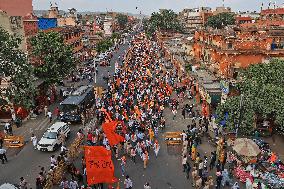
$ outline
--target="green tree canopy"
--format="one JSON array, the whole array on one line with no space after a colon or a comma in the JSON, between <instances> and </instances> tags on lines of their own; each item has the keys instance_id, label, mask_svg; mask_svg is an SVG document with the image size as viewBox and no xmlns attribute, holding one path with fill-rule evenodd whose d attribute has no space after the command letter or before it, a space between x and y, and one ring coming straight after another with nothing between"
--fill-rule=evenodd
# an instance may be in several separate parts
<instances>
[{"instance_id":1,"label":"green tree canopy","mask_svg":"<svg viewBox=\"0 0 284 189\"><path fill-rule=\"evenodd\" d=\"M235 24L235 18L233 14L231 13L219 13L221 14L214 15L208 18L206 25L207 26L214 28L221 29L228 25L232 25Z\"/></svg>"},{"instance_id":2,"label":"green tree canopy","mask_svg":"<svg viewBox=\"0 0 284 189\"><path fill-rule=\"evenodd\" d=\"M128 18L127 15L122 14L118 14L116 17L118 23L120 28L123 29L125 28L128 22Z\"/></svg>"},{"instance_id":3,"label":"green tree canopy","mask_svg":"<svg viewBox=\"0 0 284 189\"><path fill-rule=\"evenodd\" d=\"M284 61L276 59L267 64L261 64L251 65L248 69L244 70L240 74L240 82L237 87L243 96L243 103L242 113L243 111L242 121L240 124L240 129L243 133L247 133L251 132L254 128L254 118L258 117L267 118L272 118L282 131L284 128L284 71ZM225 112L229 113L228 124L229 128L233 130L238 121L240 112L240 96L236 96L228 99L225 103L218 106L217 109L217 113L219 116L219 121L224 119Z\"/></svg>"},{"instance_id":4,"label":"green tree canopy","mask_svg":"<svg viewBox=\"0 0 284 189\"><path fill-rule=\"evenodd\" d=\"M157 31L174 32L180 32L183 30L183 26L182 25L178 19L178 15L174 12L171 10L163 10L160 12L153 12L149 20L144 20L144 27L145 25L146 34L149 36L153 35L153 33Z\"/></svg>"},{"instance_id":5,"label":"green tree canopy","mask_svg":"<svg viewBox=\"0 0 284 189\"><path fill-rule=\"evenodd\" d=\"M96 46L96 51L99 53L105 52L114 45L113 41L110 39L107 39L103 40L97 43Z\"/></svg>"},{"instance_id":6,"label":"green tree canopy","mask_svg":"<svg viewBox=\"0 0 284 189\"><path fill-rule=\"evenodd\" d=\"M33 105L33 97L35 93L34 81L35 79L33 73L33 69L32 65L28 63L27 57L25 53L18 49L21 42L19 38L9 35L4 29L0 28L0 83L4 78L8 78L9 86L6 88L0 88L1 99L8 99L12 103L17 106L21 106L28 109Z\"/></svg>"},{"instance_id":7,"label":"green tree canopy","mask_svg":"<svg viewBox=\"0 0 284 189\"><path fill-rule=\"evenodd\" d=\"M49 32L47 33L41 32L36 36L31 39L32 51L33 56L37 57L41 61L41 65L35 68L35 75L39 78L43 79L48 85L56 83L64 79L75 67L75 59L74 59L71 46L66 45L62 36L57 32Z\"/></svg>"}]
</instances>

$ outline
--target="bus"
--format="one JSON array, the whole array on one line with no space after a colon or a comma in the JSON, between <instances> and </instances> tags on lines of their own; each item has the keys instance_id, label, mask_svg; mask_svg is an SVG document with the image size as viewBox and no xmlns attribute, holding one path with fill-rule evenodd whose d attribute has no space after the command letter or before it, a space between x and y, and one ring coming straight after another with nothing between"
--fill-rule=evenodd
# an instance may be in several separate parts
<instances>
[{"instance_id":1,"label":"bus","mask_svg":"<svg viewBox=\"0 0 284 189\"><path fill-rule=\"evenodd\" d=\"M81 86L78 88L68 96L65 100L60 103L60 120L64 122L77 122L75 123L81 122L81 114L87 109L91 107L92 107L95 102L94 88L92 87L94 86Z\"/></svg>"}]
</instances>

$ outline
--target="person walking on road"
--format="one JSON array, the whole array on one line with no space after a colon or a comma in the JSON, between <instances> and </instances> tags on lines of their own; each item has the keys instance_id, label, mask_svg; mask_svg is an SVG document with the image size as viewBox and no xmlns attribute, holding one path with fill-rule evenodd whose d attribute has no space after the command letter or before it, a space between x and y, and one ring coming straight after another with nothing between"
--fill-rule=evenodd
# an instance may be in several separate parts
<instances>
[{"instance_id":1,"label":"person walking on road","mask_svg":"<svg viewBox=\"0 0 284 189\"><path fill-rule=\"evenodd\" d=\"M20 184L19 182L20 189L27 189L27 182L22 176L20 179Z\"/></svg>"},{"instance_id":2,"label":"person walking on road","mask_svg":"<svg viewBox=\"0 0 284 189\"><path fill-rule=\"evenodd\" d=\"M31 139L30 139L32 143L35 150L37 149L37 137L33 134L32 133Z\"/></svg>"},{"instance_id":3,"label":"person walking on road","mask_svg":"<svg viewBox=\"0 0 284 189\"><path fill-rule=\"evenodd\" d=\"M130 153L132 161L133 161L135 165L136 162L136 152L135 148L132 148Z\"/></svg>"},{"instance_id":4,"label":"person walking on road","mask_svg":"<svg viewBox=\"0 0 284 189\"><path fill-rule=\"evenodd\" d=\"M183 172L187 171L186 170L187 162L187 157L185 154L182 159Z\"/></svg>"},{"instance_id":5,"label":"person walking on road","mask_svg":"<svg viewBox=\"0 0 284 189\"><path fill-rule=\"evenodd\" d=\"M186 171L185 169L186 174L186 178L189 179L189 175L191 170L191 167L189 162L187 162L186 165Z\"/></svg>"},{"instance_id":6,"label":"person walking on road","mask_svg":"<svg viewBox=\"0 0 284 189\"><path fill-rule=\"evenodd\" d=\"M157 157L158 153L160 149L160 146L157 140L155 140L154 147L153 145L155 155L157 159Z\"/></svg>"},{"instance_id":7,"label":"person walking on road","mask_svg":"<svg viewBox=\"0 0 284 189\"><path fill-rule=\"evenodd\" d=\"M54 114L56 117L56 119L59 119L60 113L59 107L56 107L54 110Z\"/></svg>"},{"instance_id":8,"label":"person walking on road","mask_svg":"<svg viewBox=\"0 0 284 189\"><path fill-rule=\"evenodd\" d=\"M52 113L49 109L47 113L47 114L51 124L52 121Z\"/></svg>"},{"instance_id":9,"label":"person walking on road","mask_svg":"<svg viewBox=\"0 0 284 189\"><path fill-rule=\"evenodd\" d=\"M47 117L48 109L48 107L46 105L44 108L44 116Z\"/></svg>"},{"instance_id":10,"label":"person walking on road","mask_svg":"<svg viewBox=\"0 0 284 189\"><path fill-rule=\"evenodd\" d=\"M2 132L0 132L0 148L4 147L3 146L4 138L4 134L3 136Z\"/></svg>"},{"instance_id":11,"label":"person walking on road","mask_svg":"<svg viewBox=\"0 0 284 189\"><path fill-rule=\"evenodd\" d=\"M63 189L69 189L70 188L68 180L65 178L64 177L60 184L60 188Z\"/></svg>"},{"instance_id":12,"label":"person walking on road","mask_svg":"<svg viewBox=\"0 0 284 189\"><path fill-rule=\"evenodd\" d=\"M8 162L6 155L6 150L2 148L0 148L0 159L2 160L2 164L4 164L4 161Z\"/></svg>"},{"instance_id":13,"label":"person walking on road","mask_svg":"<svg viewBox=\"0 0 284 189\"><path fill-rule=\"evenodd\" d=\"M172 110L173 116L173 120L175 120L177 112L176 108L173 108Z\"/></svg>"},{"instance_id":14,"label":"person walking on road","mask_svg":"<svg viewBox=\"0 0 284 189\"><path fill-rule=\"evenodd\" d=\"M147 167L147 165L149 158L149 157L148 153L145 149L142 155L142 157L144 165L144 169L148 168Z\"/></svg>"},{"instance_id":15,"label":"person walking on road","mask_svg":"<svg viewBox=\"0 0 284 189\"><path fill-rule=\"evenodd\" d=\"M126 164L126 160L125 156L122 156L122 158L117 160L121 160L120 166L122 174L122 176L124 176L126 171L125 170Z\"/></svg>"},{"instance_id":16,"label":"person walking on road","mask_svg":"<svg viewBox=\"0 0 284 189\"><path fill-rule=\"evenodd\" d=\"M144 184L144 189L151 189L151 187L147 181L145 185Z\"/></svg>"},{"instance_id":17,"label":"person walking on road","mask_svg":"<svg viewBox=\"0 0 284 189\"><path fill-rule=\"evenodd\" d=\"M126 189L132 189L133 185L132 181L129 177L128 175L127 175L124 182L125 188Z\"/></svg>"},{"instance_id":18,"label":"person walking on road","mask_svg":"<svg viewBox=\"0 0 284 189\"><path fill-rule=\"evenodd\" d=\"M73 177L69 183L69 185L70 189L77 189L79 187L77 181L76 182L74 178Z\"/></svg>"},{"instance_id":19,"label":"person walking on road","mask_svg":"<svg viewBox=\"0 0 284 189\"><path fill-rule=\"evenodd\" d=\"M7 135L8 134L12 136L13 134L12 127L10 123L8 122L6 122L4 128L4 129Z\"/></svg>"}]
</instances>

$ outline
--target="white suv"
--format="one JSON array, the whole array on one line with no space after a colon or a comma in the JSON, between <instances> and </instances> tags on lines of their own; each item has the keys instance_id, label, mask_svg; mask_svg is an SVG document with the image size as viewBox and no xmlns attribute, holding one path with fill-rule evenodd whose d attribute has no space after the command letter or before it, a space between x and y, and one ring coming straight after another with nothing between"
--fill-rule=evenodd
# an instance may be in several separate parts
<instances>
[{"instance_id":1,"label":"white suv","mask_svg":"<svg viewBox=\"0 0 284 189\"><path fill-rule=\"evenodd\" d=\"M58 148L59 148L62 142L61 137L62 132L64 134L66 138L68 138L70 134L70 129L67 123L61 122L56 122L51 126L49 127L40 140L37 145L37 149L41 151L54 151Z\"/></svg>"}]
</instances>

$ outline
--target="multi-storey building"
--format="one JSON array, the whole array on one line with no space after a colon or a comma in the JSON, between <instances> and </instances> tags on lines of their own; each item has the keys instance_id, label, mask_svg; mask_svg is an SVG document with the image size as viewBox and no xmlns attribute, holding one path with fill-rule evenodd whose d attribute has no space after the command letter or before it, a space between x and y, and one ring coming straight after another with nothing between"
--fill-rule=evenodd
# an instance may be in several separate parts
<instances>
[{"instance_id":1,"label":"multi-storey building","mask_svg":"<svg viewBox=\"0 0 284 189\"><path fill-rule=\"evenodd\" d=\"M252 28L243 28L233 28L221 31L222 30L216 30L198 31L195 35L194 52L194 56L197 62L203 62L208 64L214 72L223 77L234 77L239 68L245 68L252 64L262 63L268 61L271 57L276 57L280 58L284 57L284 27L271 27L268 29L264 28L260 29Z\"/></svg>"},{"instance_id":2,"label":"multi-storey building","mask_svg":"<svg viewBox=\"0 0 284 189\"><path fill-rule=\"evenodd\" d=\"M50 32L52 31L60 33L64 39L65 44L70 45L72 48L75 55L79 53L83 48L82 42L82 38L83 32L81 28L77 27L69 26L65 26L67 27L60 27L52 28L45 30L42 31L46 32Z\"/></svg>"},{"instance_id":3,"label":"multi-storey building","mask_svg":"<svg viewBox=\"0 0 284 189\"><path fill-rule=\"evenodd\" d=\"M208 17L213 15L211 8L207 7L199 7L201 8L185 9L179 13L179 18L184 26L187 33L189 33L193 34L196 29L199 29L204 26L207 21Z\"/></svg>"},{"instance_id":4,"label":"multi-storey building","mask_svg":"<svg viewBox=\"0 0 284 189\"><path fill-rule=\"evenodd\" d=\"M17 36L17 37L21 39L21 42L19 46L19 49L26 51L26 46L25 33L23 24L23 20L21 16L10 16L5 12L0 10L0 27L6 31L11 35Z\"/></svg>"}]
</instances>

